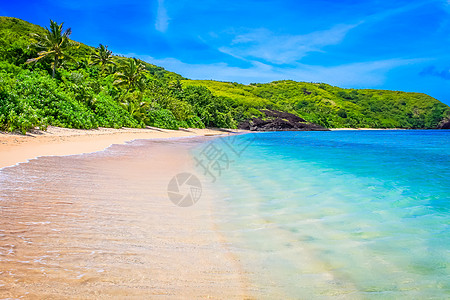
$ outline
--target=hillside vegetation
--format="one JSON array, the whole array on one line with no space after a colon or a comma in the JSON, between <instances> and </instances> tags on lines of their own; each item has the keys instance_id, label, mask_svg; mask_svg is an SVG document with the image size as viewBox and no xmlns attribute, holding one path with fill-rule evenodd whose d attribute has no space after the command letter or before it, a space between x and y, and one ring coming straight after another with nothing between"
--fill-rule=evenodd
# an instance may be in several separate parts
<instances>
[{"instance_id":1,"label":"hillside vegetation","mask_svg":"<svg viewBox=\"0 0 450 300\"><path fill-rule=\"evenodd\" d=\"M393 91L364 89L344 89L321 83L312 83L289 81L277 81L265 84L255 84L245 85L234 83L199 80L195 81L182 81L187 84L207 87L214 95L227 97L234 100L235 104L246 107L245 111L251 112L255 109L268 108L294 113L308 121L330 128L348 127L399 128L435 128L438 124L450 111L448 106L425 94ZM243 117L248 119L249 115L244 113Z\"/></svg>"},{"instance_id":2,"label":"hillside vegetation","mask_svg":"<svg viewBox=\"0 0 450 300\"><path fill-rule=\"evenodd\" d=\"M290 81L282 81L265 84L244 85L233 83L188 80L177 74L137 59L116 56L102 44L95 48L70 40L70 30L54 22L46 29L15 18L0 17L0 130L25 132L30 129L38 127L44 129L49 125L87 129L100 127L137 127L152 126L175 129L182 127L217 127L236 128L239 123L254 117L263 117L259 109L268 108L294 113L309 121L328 127L435 128L440 121L450 114L450 108L437 100L424 94L371 90L346 90L324 84L302 83Z\"/></svg>"},{"instance_id":3,"label":"hillside vegetation","mask_svg":"<svg viewBox=\"0 0 450 300\"><path fill-rule=\"evenodd\" d=\"M48 31L36 25L14 18L0 17L0 130L25 132L36 127L43 129L50 125L72 128L90 129L100 127L135 127L154 126L163 128L176 129L180 127L222 127L235 128L236 124L226 100L214 96L204 87L182 87L180 81L184 77L137 59L115 56L103 44L96 48L72 41L62 42L63 37L66 32L53 22ZM41 45L51 44L52 38L68 46L64 49L42 49ZM59 34L52 33L59 30Z\"/></svg>"}]
</instances>

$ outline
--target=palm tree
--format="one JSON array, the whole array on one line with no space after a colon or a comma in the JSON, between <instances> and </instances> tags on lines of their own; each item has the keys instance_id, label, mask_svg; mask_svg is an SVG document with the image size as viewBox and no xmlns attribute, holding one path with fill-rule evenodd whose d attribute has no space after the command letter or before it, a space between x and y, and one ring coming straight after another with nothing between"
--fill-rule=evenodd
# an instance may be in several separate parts
<instances>
[{"instance_id":1,"label":"palm tree","mask_svg":"<svg viewBox=\"0 0 450 300\"><path fill-rule=\"evenodd\" d=\"M127 97L129 98L124 99L124 101L119 103L121 106L130 113L130 115L140 122L145 120L147 111L149 107L149 105L147 102L141 101L138 99L134 99L131 97Z\"/></svg>"},{"instance_id":2,"label":"palm tree","mask_svg":"<svg viewBox=\"0 0 450 300\"><path fill-rule=\"evenodd\" d=\"M102 70L109 64L111 64L115 65L115 64L112 60L113 58L112 51L108 50L108 46L103 46L105 45L100 44L98 48L96 48L96 52L91 55L92 63L92 65L100 65Z\"/></svg>"},{"instance_id":3,"label":"palm tree","mask_svg":"<svg viewBox=\"0 0 450 300\"><path fill-rule=\"evenodd\" d=\"M84 57L80 59L79 59L77 67L77 70L82 69L84 69L88 67L91 63L90 59L88 57Z\"/></svg>"},{"instance_id":4,"label":"palm tree","mask_svg":"<svg viewBox=\"0 0 450 300\"><path fill-rule=\"evenodd\" d=\"M117 68L115 63L114 66L112 63L111 65L107 65L106 68L106 74L111 75L115 74L117 72Z\"/></svg>"},{"instance_id":5,"label":"palm tree","mask_svg":"<svg viewBox=\"0 0 450 300\"><path fill-rule=\"evenodd\" d=\"M183 87L179 79L175 80L177 81L172 81L169 86L171 89L181 92L183 91Z\"/></svg>"},{"instance_id":6,"label":"palm tree","mask_svg":"<svg viewBox=\"0 0 450 300\"><path fill-rule=\"evenodd\" d=\"M53 59L52 66L52 77L55 77L56 70L60 65L63 59L74 59L66 52L74 45L69 39L70 34L72 33L71 28L66 29L63 33L63 23L59 24L50 19L50 29L46 28L44 33L37 33L32 35L37 41L34 45L41 50L38 54L37 58L28 59L26 63L36 62L44 58L49 57Z\"/></svg>"},{"instance_id":7,"label":"palm tree","mask_svg":"<svg viewBox=\"0 0 450 300\"><path fill-rule=\"evenodd\" d=\"M128 59L123 62L119 68L119 73L116 73L116 78L117 78L114 82L115 85L121 87L126 87L127 89L125 93L126 94L131 90L137 89L142 91L144 87L144 82L146 70L144 65L140 61L135 58L131 59Z\"/></svg>"}]
</instances>

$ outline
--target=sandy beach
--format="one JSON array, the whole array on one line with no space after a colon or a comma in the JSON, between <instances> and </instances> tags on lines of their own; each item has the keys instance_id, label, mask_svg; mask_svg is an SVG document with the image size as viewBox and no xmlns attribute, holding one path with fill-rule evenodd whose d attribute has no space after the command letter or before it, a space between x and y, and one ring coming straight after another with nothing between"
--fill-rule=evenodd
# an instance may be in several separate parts
<instances>
[{"instance_id":1,"label":"sandy beach","mask_svg":"<svg viewBox=\"0 0 450 300\"><path fill-rule=\"evenodd\" d=\"M44 133L40 132L23 136L0 134L0 167L9 166L32 159L27 163L0 170L0 209L2 216L0 223L0 298L93 299L136 299L160 297L171 299L185 298L248 299L248 286L239 262L227 248L227 244L216 230L212 214L212 192L205 184L200 201L190 208L178 207L167 198L167 183L178 173L193 170L194 166L188 151L193 147L225 131L211 129L178 131L155 129L103 129L87 131L53 128ZM126 145L119 145L135 139L145 139ZM163 139L174 137L198 137L185 139ZM92 152L86 155L72 155Z\"/></svg>"},{"instance_id":2,"label":"sandy beach","mask_svg":"<svg viewBox=\"0 0 450 300\"><path fill-rule=\"evenodd\" d=\"M102 128L91 130L87 130L71 129L49 126L47 131L36 131L23 135L0 132L0 168L6 167L41 156L58 155L70 155L84 153L88 153L102 150L113 144L122 144L128 141L139 139L153 139L183 137L206 136L229 134L229 130L213 129L190 129L172 130L148 127L144 129L128 128L117 129L107 128ZM236 132L239 130L232 130Z\"/></svg>"}]
</instances>

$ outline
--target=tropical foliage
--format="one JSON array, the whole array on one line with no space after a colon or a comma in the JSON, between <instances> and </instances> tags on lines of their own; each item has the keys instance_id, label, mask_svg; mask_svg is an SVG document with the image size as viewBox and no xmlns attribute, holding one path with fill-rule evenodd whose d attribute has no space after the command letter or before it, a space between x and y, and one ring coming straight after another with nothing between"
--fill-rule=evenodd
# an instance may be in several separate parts
<instances>
[{"instance_id":1,"label":"tropical foliage","mask_svg":"<svg viewBox=\"0 0 450 300\"><path fill-rule=\"evenodd\" d=\"M101 44L99 46L91 56L92 64L93 65L100 65L101 69L102 70L103 70L109 65L116 65L113 61L113 55L112 51L108 50L108 46L105 46Z\"/></svg>"},{"instance_id":2,"label":"tropical foliage","mask_svg":"<svg viewBox=\"0 0 450 300\"><path fill-rule=\"evenodd\" d=\"M63 33L63 23L59 24L50 19L50 29L46 28L44 33L34 33L33 36L37 42L33 45L36 49L41 50L36 58L31 58L27 60L27 63L35 62L48 57L52 58L52 77L55 77L56 70L64 59L74 59L69 55L68 51L74 44L68 39L71 34L71 28L66 29Z\"/></svg>"},{"instance_id":3,"label":"tropical foliage","mask_svg":"<svg viewBox=\"0 0 450 300\"><path fill-rule=\"evenodd\" d=\"M135 58L122 61L119 71L116 75L117 80L113 83L117 86L126 88L125 95L131 90L139 90L141 91L145 89L145 76L146 70L144 64Z\"/></svg>"},{"instance_id":4,"label":"tropical foliage","mask_svg":"<svg viewBox=\"0 0 450 300\"><path fill-rule=\"evenodd\" d=\"M177 74L135 58L128 58L114 55L105 44L95 48L69 40L70 30L63 30L63 25L50 20L50 27L45 29L15 18L0 17L0 130L25 132L30 129L38 127L44 129L50 125L72 128L121 127L137 127L152 126L174 129L181 127L218 127L235 128L240 122L256 116L263 117L259 109L270 108L294 113L310 121L329 127L370 127L433 128L450 113L450 108L435 99L423 94L387 91L343 89L324 84L304 83L289 81L247 85L210 81L190 81Z\"/></svg>"}]
</instances>

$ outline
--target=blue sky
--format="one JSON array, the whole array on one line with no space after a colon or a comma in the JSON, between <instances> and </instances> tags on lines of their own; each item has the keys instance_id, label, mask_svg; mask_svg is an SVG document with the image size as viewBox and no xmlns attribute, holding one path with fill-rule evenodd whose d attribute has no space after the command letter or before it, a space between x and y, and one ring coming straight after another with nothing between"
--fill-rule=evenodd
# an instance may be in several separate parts
<instances>
[{"instance_id":1,"label":"blue sky","mask_svg":"<svg viewBox=\"0 0 450 300\"><path fill-rule=\"evenodd\" d=\"M426 93L450 105L450 0L402 1L368 0L364 1L348 0L316 0L312 1L290 0L242 0L236 1L188 0L151 0L143 1L121 0L54 0L14 1L1 0L0 15L15 17L46 27L50 18L63 23L73 30L72 39L97 47L99 43L107 44L114 53L137 57L192 79L211 79L244 83L259 82L287 79L302 81L323 82L347 88L375 88Z\"/></svg>"}]
</instances>

